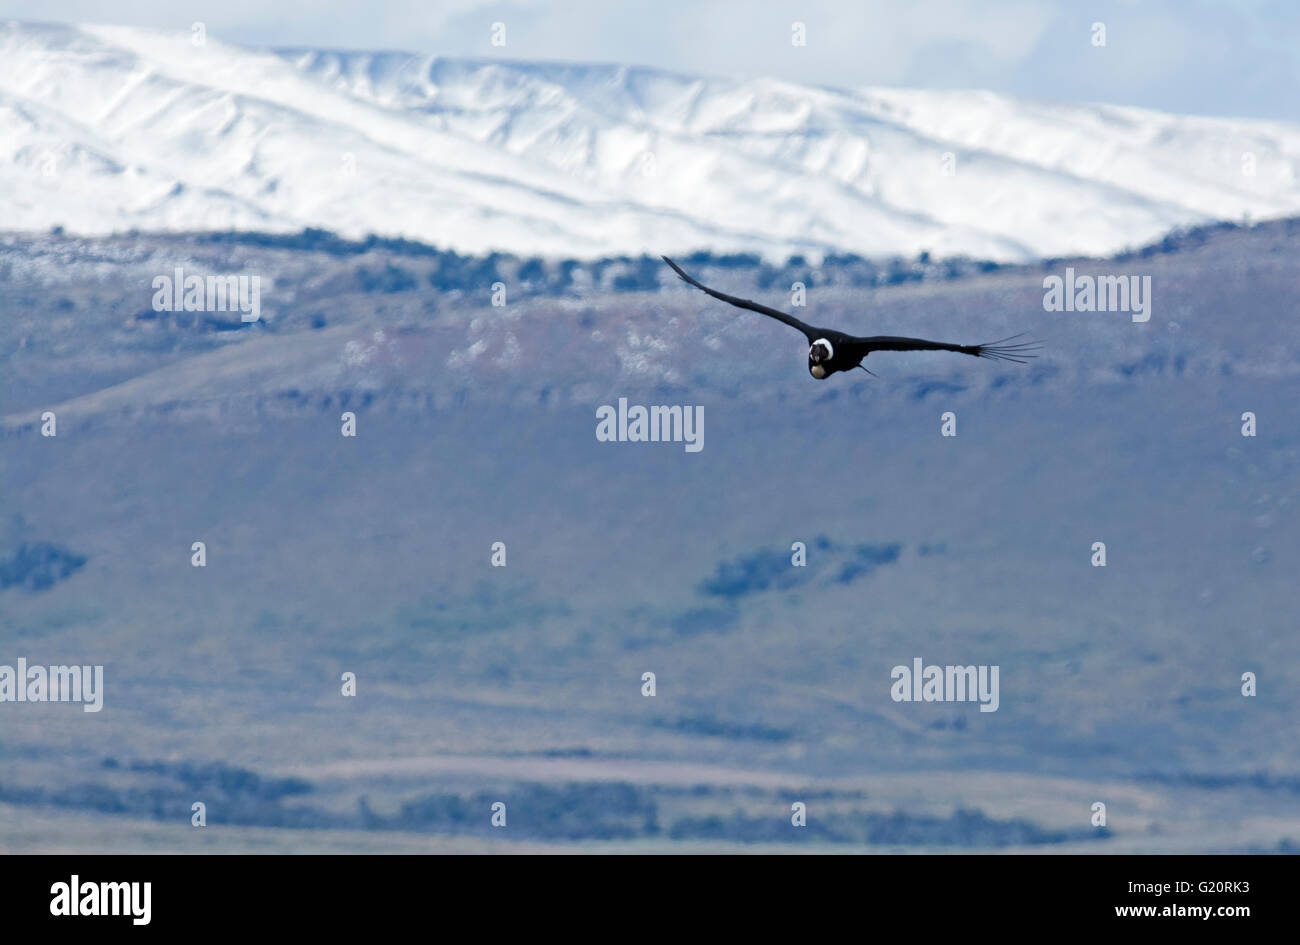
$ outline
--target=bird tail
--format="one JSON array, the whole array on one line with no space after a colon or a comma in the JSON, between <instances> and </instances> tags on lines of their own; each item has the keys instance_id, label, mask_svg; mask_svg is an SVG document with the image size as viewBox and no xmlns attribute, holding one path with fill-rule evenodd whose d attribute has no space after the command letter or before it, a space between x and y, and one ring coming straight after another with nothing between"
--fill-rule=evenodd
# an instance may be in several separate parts
<instances>
[{"instance_id":1,"label":"bird tail","mask_svg":"<svg viewBox=\"0 0 1300 945\"><path fill-rule=\"evenodd\" d=\"M1016 339L1022 338L1028 333L1020 333L1001 340L974 346L970 353L983 358L1024 364L1029 359L1036 358L1044 346L1033 340L1016 342Z\"/></svg>"}]
</instances>

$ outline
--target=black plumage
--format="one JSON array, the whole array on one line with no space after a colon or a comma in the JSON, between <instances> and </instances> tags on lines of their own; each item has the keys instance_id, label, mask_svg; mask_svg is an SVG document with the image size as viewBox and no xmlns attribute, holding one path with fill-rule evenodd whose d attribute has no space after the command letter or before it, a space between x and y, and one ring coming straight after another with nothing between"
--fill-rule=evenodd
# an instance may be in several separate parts
<instances>
[{"instance_id":1,"label":"black plumage","mask_svg":"<svg viewBox=\"0 0 1300 945\"><path fill-rule=\"evenodd\" d=\"M809 342L809 370L814 378L824 379L836 373L863 367L862 362L871 352L886 351L938 350L957 352L983 358L1024 364L1027 359L1035 357L1040 346L1033 342L1016 342L1023 334L985 344L967 345L896 336L855 336L834 330L814 327L785 312L748 300L732 296L707 287L690 276L665 255L664 260L682 280L713 297L732 305L771 317L803 333Z\"/></svg>"}]
</instances>

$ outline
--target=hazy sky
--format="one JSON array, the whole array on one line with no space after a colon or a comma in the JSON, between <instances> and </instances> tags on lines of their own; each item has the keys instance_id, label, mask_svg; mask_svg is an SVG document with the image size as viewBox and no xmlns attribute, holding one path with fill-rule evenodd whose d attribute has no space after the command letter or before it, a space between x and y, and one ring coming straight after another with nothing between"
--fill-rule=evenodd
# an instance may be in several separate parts
<instances>
[{"instance_id":1,"label":"hazy sky","mask_svg":"<svg viewBox=\"0 0 1300 945\"><path fill-rule=\"evenodd\" d=\"M1042 98L1141 105L1181 112L1300 120L1300 0L966 0L626 0L374 0L224 0L204 3L187 0L0 0L0 17L127 24L182 30L201 20L214 37L245 44L405 49L446 54L647 64L679 71L768 75L835 86L885 85L936 88L982 88ZM793 22L806 23L807 46L791 45ZM492 23L506 24L506 47L491 46ZM1105 23L1106 46L1093 46L1093 23Z\"/></svg>"}]
</instances>

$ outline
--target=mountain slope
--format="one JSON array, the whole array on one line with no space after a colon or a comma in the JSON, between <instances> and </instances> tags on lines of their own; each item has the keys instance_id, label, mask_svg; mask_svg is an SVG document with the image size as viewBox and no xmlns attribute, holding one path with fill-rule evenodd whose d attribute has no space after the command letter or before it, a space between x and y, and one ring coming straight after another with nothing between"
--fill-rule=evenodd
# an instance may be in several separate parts
<instances>
[{"instance_id":1,"label":"mountain slope","mask_svg":"<svg viewBox=\"0 0 1300 945\"><path fill-rule=\"evenodd\" d=\"M1017 101L987 93L821 89L782 81L677 75L644 68L455 59L394 53L243 49L211 40L196 48L187 34L10 22L0 29L0 229L45 229L58 223L74 231L328 228L349 235L398 234L465 251L587 256L701 248L765 253L960 254L1006 260L1048 255L1104 254L1157 237L1175 225L1218 219L1277 216L1300 211L1300 128L1293 124L1182 117L1129 108Z\"/></svg>"},{"instance_id":2,"label":"mountain slope","mask_svg":"<svg viewBox=\"0 0 1300 945\"><path fill-rule=\"evenodd\" d=\"M668 278L665 291L489 299L435 290L419 256L351 256L170 237L0 239L0 475L1 663L104 665L104 711L54 704L6 705L0 735L0 849L102 838L115 849L194 850L203 837L276 829L275 849L397 849L467 835L440 810L487 810L485 790L510 804L513 842L623 836L644 844L867 842L867 849L1189 852L1293 849L1300 833L1294 589L1300 412L1295 323L1277 316L1295 296L1298 225L1214 230L1184 249L1140 258L1161 292L1150 323L1111 313L1043 313L1040 266L867 290L824 287L815 269L808 313L829 324L979 337L1029 328L1049 344L1032 368L939 354L881 356L877 376L815 382L804 370L803 338L780 325L730 310ZM148 310L148 275L164 261L269 274L281 303L260 327L220 333ZM891 668L919 657L935 665L999 665L1001 707L892 701ZM704 407L706 446L597 441L594 408L618 401ZM411 289L346 292L356 267L409 267ZM826 833L789 835L789 802L804 797ZM44 586L32 549L85 563ZM735 266L708 275L762 299L757 269ZM623 833L615 815L656 810L662 834ZM212 834L188 826L194 798L210 803ZM275 783L290 777L311 788L280 803ZM1108 836L1092 832L1094 801L1109 807ZM43 410L58 414L58 436L40 436ZM1242 673L1259 674L1259 697L1243 698ZM341 436L342 411L356 411L358 436ZM508 567L489 563L494 541L509 545ZM1258 415L1259 436L1241 436L1242 412ZM807 543L807 567L791 567L792 542ZM340 695L341 673L356 673L358 697ZM1108 544L1108 567L1090 564L1096 540ZM193 541L207 543L207 566L191 566ZM51 809L72 826L39 833ZM642 673L657 673L656 697L641 696ZM957 415L958 437L940 433L946 411ZM908 831L880 836L879 817Z\"/></svg>"}]
</instances>

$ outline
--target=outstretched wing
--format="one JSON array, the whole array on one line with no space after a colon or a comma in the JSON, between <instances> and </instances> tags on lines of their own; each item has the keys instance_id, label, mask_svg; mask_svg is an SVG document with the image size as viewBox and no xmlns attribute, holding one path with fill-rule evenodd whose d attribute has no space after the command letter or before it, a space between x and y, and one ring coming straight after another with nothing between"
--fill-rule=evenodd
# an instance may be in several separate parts
<instances>
[{"instance_id":1,"label":"outstretched wing","mask_svg":"<svg viewBox=\"0 0 1300 945\"><path fill-rule=\"evenodd\" d=\"M662 258L682 280L715 298L735 306L763 314L782 322L804 333L811 342L815 338L816 330L798 319L786 313L752 301L728 295L709 288L691 277L666 255Z\"/></svg>"},{"instance_id":2,"label":"outstretched wing","mask_svg":"<svg viewBox=\"0 0 1300 945\"><path fill-rule=\"evenodd\" d=\"M1022 363L1037 356L1041 346L1034 342L1014 342L1021 334L994 342L977 345L963 345L897 336L874 336L853 338L854 343L866 353L878 351L943 350L956 352L984 358Z\"/></svg>"}]
</instances>

